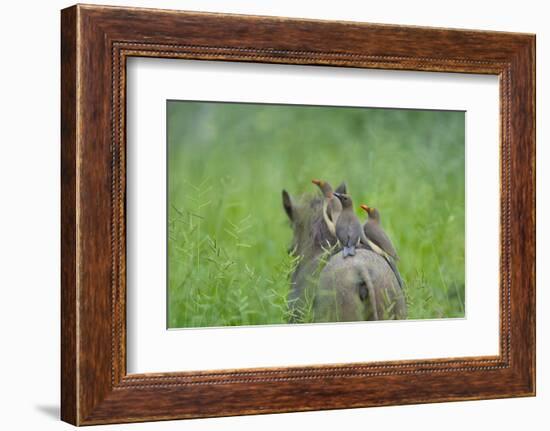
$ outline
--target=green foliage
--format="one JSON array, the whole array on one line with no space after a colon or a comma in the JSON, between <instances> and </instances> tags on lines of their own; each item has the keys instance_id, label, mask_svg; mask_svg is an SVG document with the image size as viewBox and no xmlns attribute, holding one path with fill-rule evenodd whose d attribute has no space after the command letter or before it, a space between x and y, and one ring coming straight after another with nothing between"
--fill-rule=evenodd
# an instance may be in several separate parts
<instances>
[{"instance_id":1,"label":"green foliage","mask_svg":"<svg viewBox=\"0 0 550 431\"><path fill-rule=\"evenodd\" d=\"M464 113L458 112L233 104L185 102L168 102L169 269L168 316L169 327L225 326L286 323L289 314L286 298L290 284L289 277L297 263L297 258L287 253L291 238L291 231L281 203L281 191L284 187L293 195L317 192L311 178L326 179L335 186L345 179L354 198L357 213L364 219L359 203L366 203L379 209L384 227L392 239L400 256L399 268L405 281L410 319L464 317L465 245L465 188ZM304 309L304 321L311 319L311 313Z\"/></svg>"}]
</instances>

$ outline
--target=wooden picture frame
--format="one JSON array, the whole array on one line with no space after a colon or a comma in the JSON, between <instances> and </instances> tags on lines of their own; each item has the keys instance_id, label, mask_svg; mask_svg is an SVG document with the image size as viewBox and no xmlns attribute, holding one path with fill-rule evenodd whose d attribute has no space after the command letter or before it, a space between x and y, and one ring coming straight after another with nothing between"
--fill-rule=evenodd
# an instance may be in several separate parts
<instances>
[{"instance_id":1,"label":"wooden picture frame","mask_svg":"<svg viewBox=\"0 0 550 431\"><path fill-rule=\"evenodd\" d=\"M61 42L62 200L62 234L61 417L66 422L81 425L359 407L526 396L535 395L535 35L263 17L78 5L62 10ZM400 70L453 72L499 75L500 81L501 216L500 221L500 355L492 357L468 357L337 365L128 375L126 371L125 174L126 142L125 131L126 59L133 56L330 66Z\"/></svg>"}]
</instances>

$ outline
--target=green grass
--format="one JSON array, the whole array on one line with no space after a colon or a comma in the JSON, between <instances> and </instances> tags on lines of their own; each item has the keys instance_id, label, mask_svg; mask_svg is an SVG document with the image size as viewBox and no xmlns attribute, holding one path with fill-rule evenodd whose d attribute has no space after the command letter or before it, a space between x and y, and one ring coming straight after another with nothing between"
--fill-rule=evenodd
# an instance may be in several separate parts
<instances>
[{"instance_id":1,"label":"green grass","mask_svg":"<svg viewBox=\"0 0 550 431\"><path fill-rule=\"evenodd\" d=\"M379 209L384 227L392 239L400 256L399 268L405 281L410 319L464 317L465 178L464 113L458 112L260 105L187 102L168 102L168 212L169 216L168 327L185 327L272 324L286 323L288 315L286 299L289 288L289 276L297 261L287 253L291 238L291 230L280 200L283 187L294 195L317 192L311 178L327 179L334 186L346 179L360 218L365 219L358 203L366 203Z\"/></svg>"}]
</instances>

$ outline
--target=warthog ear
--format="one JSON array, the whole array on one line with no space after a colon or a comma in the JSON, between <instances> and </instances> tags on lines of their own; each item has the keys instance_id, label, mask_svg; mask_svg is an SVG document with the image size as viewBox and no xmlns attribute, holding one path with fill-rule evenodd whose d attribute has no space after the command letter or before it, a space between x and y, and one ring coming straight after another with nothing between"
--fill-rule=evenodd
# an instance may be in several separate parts
<instances>
[{"instance_id":1,"label":"warthog ear","mask_svg":"<svg viewBox=\"0 0 550 431\"><path fill-rule=\"evenodd\" d=\"M347 184L344 180L336 189L335 192L341 194L348 194L347 191Z\"/></svg>"},{"instance_id":2,"label":"warthog ear","mask_svg":"<svg viewBox=\"0 0 550 431\"><path fill-rule=\"evenodd\" d=\"M287 191L283 189L282 194L282 196L283 206L287 215L292 222L293 219L293 206L292 199L290 195Z\"/></svg>"}]
</instances>

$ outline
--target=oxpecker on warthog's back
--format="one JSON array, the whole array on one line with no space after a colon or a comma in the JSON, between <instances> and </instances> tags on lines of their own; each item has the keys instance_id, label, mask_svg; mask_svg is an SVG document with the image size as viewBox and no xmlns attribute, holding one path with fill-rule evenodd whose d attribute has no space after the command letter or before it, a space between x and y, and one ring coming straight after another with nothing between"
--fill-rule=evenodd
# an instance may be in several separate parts
<instances>
[{"instance_id":1,"label":"oxpecker on warthog's back","mask_svg":"<svg viewBox=\"0 0 550 431\"><path fill-rule=\"evenodd\" d=\"M299 262L291 278L291 286L288 299L292 322L312 321L317 322L360 321L366 320L405 319L408 314L403 290L400 287L392 270L383 257L359 244L355 255L344 259L335 239L330 233L323 217L323 198L303 196L296 198L283 190L283 206L289 219L293 233L291 251L299 257Z\"/></svg>"}]
</instances>

